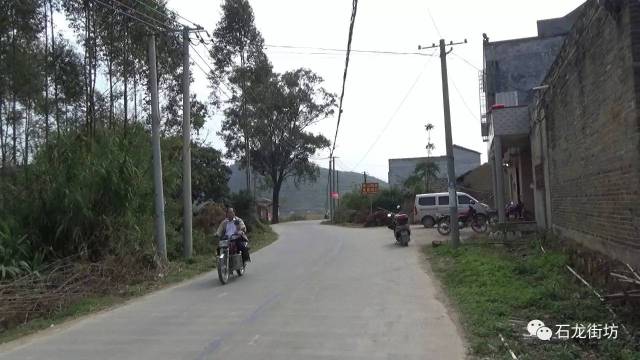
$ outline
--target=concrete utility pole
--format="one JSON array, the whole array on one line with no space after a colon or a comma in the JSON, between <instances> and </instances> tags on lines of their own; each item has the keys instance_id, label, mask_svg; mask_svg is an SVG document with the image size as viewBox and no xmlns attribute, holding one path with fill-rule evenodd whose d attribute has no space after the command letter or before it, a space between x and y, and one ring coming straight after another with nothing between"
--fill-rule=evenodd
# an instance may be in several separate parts
<instances>
[{"instance_id":1,"label":"concrete utility pole","mask_svg":"<svg viewBox=\"0 0 640 360\"><path fill-rule=\"evenodd\" d=\"M329 188L328 199L330 218L331 223L335 222L334 221L334 217L333 198L332 196L333 192L333 174L332 170L333 166L333 159L331 155L329 158L329 167L328 184Z\"/></svg>"},{"instance_id":2,"label":"concrete utility pole","mask_svg":"<svg viewBox=\"0 0 640 360\"><path fill-rule=\"evenodd\" d=\"M336 171L336 191L338 194L337 204L337 208L341 207L340 206L340 201L341 195L339 185L339 171Z\"/></svg>"},{"instance_id":3,"label":"concrete utility pole","mask_svg":"<svg viewBox=\"0 0 640 360\"><path fill-rule=\"evenodd\" d=\"M449 204L450 228L451 226L450 241L453 248L458 247L460 243L458 221L458 203L456 185L455 166L454 162L452 136L449 99L448 78L446 56L447 56L446 45L451 46L466 43L466 39L462 42L446 44L444 39L440 39L438 47L434 44L430 47L419 47L419 50L439 47L440 51L442 78L444 117L445 125L446 147L447 168L448 178Z\"/></svg>"},{"instance_id":4,"label":"concrete utility pole","mask_svg":"<svg viewBox=\"0 0 640 360\"><path fill-rule=\"evenodd\" d=\"M159 107L158 86L157 77L155 35L151 34L149 40L148 48L149 66L149 77L151 93L152 133L153 167L154 187L155 225L155 233L157 244L157 256L163 262L167 260L166 240L164 210L164 202L162 176L162 170L160 140L160 130Z\"/></svg>"},{"instance_id":5,"label":"concrete utility pole","mask_svg":"<svg viewBox=\"0 0 640 360\"><path fill-rule=\"evenodd\" d=\"M191 129L190 118L190 91L189 50L190 40L188 27L184 27L183 30L183 120L182 128L183 134L183 176L182 180L183 184L183 256L186 258L192 258L192 218L193 214L192 207L191 159L191 151L190 147L191 143L190 136Z\"/></svg>"},{"instance_id":6,"label":"concrete utility pole","mask_svg":"<svg viewBox=\"0 0 640 360\"><path fill-rule=\"evenodd\" d=\"M335 155L332 159L332 161L333 167L332 165L333 173L332 180L333 188L333 192L336 193L338 192L337 187L336 179L337 177L337 172L335 164L335 159L336 159ZM334 221L335 219L335 213L337 209L336 202L337 204L336 200L332 195L332 200L334 215Z\"/></svg>"}]
</instances>

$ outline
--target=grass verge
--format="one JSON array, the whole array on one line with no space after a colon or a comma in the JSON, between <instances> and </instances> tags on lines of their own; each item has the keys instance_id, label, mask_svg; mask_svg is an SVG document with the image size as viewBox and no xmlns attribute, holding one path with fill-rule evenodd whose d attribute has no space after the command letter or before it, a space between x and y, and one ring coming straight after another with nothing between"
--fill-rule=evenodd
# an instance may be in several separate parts
<instances>
[{"instance_id":1,"label":"grass verge","mask_svg":"<svg viewBox=\"0 0 640 360\"><path fill-rule=\"evenodd\" d=\"M141 296L170 285L178 283L214 269L215 263L212 255L198 255L189 260L181 260L170 261L168 270L165 276L154 281L148 281L129 285L125 290L118 293L104 296L83 298L69 306L61 309L50 316L34 319L11 329L0 332L0 344L12 341L44 329L55 326L74 319L115 306L133 298ZM274 242L278 236L269 226L261 225L251 235L251 251L254 252Z\"/></svg>"},{"instance_id":2,"label":"grass verge","mask_svg":"<svg viewBox=\"0 0 640 360\"><path fill-rule=\"evenodd\" d=\"M640 359L640 354L620 327L616 339L577 339L557 340L557 325L566 324L573 326L577 324L607 323L620 325L620 319L613 319L611 315L595 296L566 269L567 259L562 253L548 251L545 255L534 245L525 245L515 248L485 245L475 246L468 245L453 249L446 245L438 247L425 246L424 251L430 261L433 272L439 277L449 297L458 311L470 348L470 355L475 358L489 359L512 359L498 335L503 335L509 346L520 360L529 359ZM534 319L540 320L554 332L554 339L547 341L525 337L528 322ZM630 328L633 324L624 324ZM571 329L569 336L574 335Z\"/></svg>"}]
</instances>

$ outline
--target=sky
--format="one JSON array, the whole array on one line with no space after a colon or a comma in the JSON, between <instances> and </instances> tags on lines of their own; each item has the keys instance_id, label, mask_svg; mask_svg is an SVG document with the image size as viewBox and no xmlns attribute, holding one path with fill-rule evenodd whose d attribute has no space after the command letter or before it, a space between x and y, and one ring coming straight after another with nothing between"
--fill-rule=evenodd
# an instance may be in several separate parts
<instances>
[{"instance_id":1,"label":"sky","mask_svg":"<svg viewBox=\"0 0 640 360\"><path fill-rule=\"evenodd\" d=\"M351 49L405 52L418 52L418 45L429 46L443 38L448 42L469 41L465 44L455 46L447 58L453 143L481 152L485 163L487 150L480 133L478 73L482 65L482 34L486 33L492 41L533 36L537 35L536 20L563 16L584 2L579 0L544 0L532 1L510 0L461 1L394 0L359 0ZM430 122L435 126L430 139L435 145L434 156L446 153L440 60L435 50L421 50L426 55L388 55L351 53L343 105L343 112L334 154L338 170L367 172L383 180L387 179L388 159L426 156L427 134L423 126ZM352 1L348 0L251 0L256 24L267 45L346 49ZM311 69L324 79L324 88L340 96L346 53L301 49L267 47L266 51L277 73L304 67ZM221 16L220 0L168 0L168 7L186 18L203 26L211 33ZM223 149L224 145L216 134L224 117L216 112L207 122L201 136L215 148ZM192 71L195 81L190 90L205 101L211 90L203 73L195 65ZM312 130L323 134L333 141L338 115L320 121ZM317 153L314 159L320 166L327 167L328 150ZM205 45L201 45L196 49L210 64ZM207 64L193 53L194 60L207 70Z\"/></svg>"}]
</instances>

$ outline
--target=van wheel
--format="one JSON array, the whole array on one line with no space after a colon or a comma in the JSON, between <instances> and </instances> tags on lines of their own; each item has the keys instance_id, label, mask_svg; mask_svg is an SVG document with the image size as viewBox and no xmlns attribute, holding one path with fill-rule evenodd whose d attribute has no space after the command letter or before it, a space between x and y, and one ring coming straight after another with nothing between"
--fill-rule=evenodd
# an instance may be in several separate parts
<instances>
[{"instance_id":1,"label":"van wheel","mask_svg":"<svg viewBox=\"0 0 640 360\"><path fill-rule=\"evenodd\" d=\"M435 220L431 217L430 216L427 216L423 217L421 222L424 227L427 228L433 228L435 224Z\"/></svg>"}]
</instances>

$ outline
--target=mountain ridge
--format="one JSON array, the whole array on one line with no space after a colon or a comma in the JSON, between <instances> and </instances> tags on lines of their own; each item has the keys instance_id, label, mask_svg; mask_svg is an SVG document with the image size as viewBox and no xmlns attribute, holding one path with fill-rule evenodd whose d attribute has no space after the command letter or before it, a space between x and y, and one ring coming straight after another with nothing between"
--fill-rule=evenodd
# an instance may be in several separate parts
<instances>
[{"instance_id":1,"label":"mountain ridge","mask_svg":"<svg viewBox=\"0 0 640 360\"><path fill-rule=\"evenodd\" d=\"M296 188L293 179L286 179L283 184L280 196L280 216L286 216L293 213L299 214L310 213L324 213L326 207L328 190L327 186L328 174L328 169L320 167L318 179L314 182L302 182ZM342 194L359 188L363 180L363 175L355 172L347 172L339 171L339 192ZM231 164L230 168L232 172L228 183L229 187L232 192L237 192L245 189L246 185L245 170L239 168L238 164ZM270 188L264 188L259 185L262 177L257 175L256 197L272 199L272 192ZM380 187L386 187L387 183L375 177L368 175L368 181L374 181L380 183Z\"/></svg>"}]
</instances>

